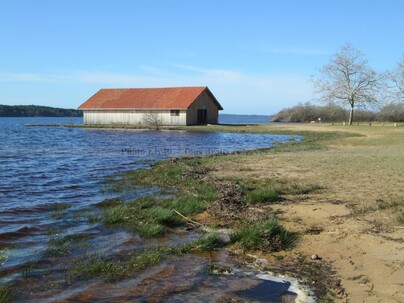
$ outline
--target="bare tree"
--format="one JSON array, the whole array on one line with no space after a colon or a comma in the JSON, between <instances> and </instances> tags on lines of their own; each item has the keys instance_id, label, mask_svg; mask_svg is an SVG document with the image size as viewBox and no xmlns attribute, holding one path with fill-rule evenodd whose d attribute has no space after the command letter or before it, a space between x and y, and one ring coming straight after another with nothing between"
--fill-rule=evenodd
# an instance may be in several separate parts
<instances>
[{"instance_id":1,"label":"bare tree","mask_svg":"<svg viewBox=\"0 0 404 303\"><path fill-rule=\"evenodd\" d=\"M162 124L161 118L160 118L158 114L154 113L148 113L143 115L143 122L144 124L152 129L157 130L159 130Z\"/></svg>"},{"instance_id":2,"label":"bare tree","mask_svg":"<svg viewBox=\"0 0 404 303\"><path fill-rule=\"evenodd\" d=\"M387 72L388 85L389 94L392 99L392 101L404 101L404 53L401 59L397 64L396 68L394 70Z\"/></svg>"},{"instance_id":3,"label":"bare tree","mask_svg":"<svg viewBox=\"0 0 404 303\"><path fill-rule=\"evenodd\" d=\"M354 110L355 106L364 106L378 103L377 97L379 90L379 83L383 76L378 75L375 71L368 67L368 61L361 52L355 49L352 45L348 43L341 47L340 51L332 56L329 63L325 65L319 70L321 76L313 77L314 90L316 94L320 95L322 101L330 102L335 102L344 105L350 105L349 124L351 125L353 121Z\"/></svg>"}]
</instances>

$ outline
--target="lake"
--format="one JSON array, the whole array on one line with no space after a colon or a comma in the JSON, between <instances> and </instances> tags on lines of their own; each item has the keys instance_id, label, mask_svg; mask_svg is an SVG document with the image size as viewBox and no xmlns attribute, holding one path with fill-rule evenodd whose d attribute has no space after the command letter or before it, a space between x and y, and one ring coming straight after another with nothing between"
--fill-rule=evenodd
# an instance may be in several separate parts
<instances>
[{"instance_id":1,"label":"lake","mask_svg":"<svg viewBox=\"0 0 404 303\"><path fill-rule=\"evenodd\" d=\"M244 115L224 114L219 114L219 123L222 124L266 124L270 123L270 120L271 116L265 115Z\"/></svg>"},{"instance_id":2,"label":"lake","mask_svg":"<svg viewBox=\"0 0 404 303\"><path fill-rule=\"evenodd\" d=\"M95 285L88 285L89 289L83 290L83 285L68 284L63 275L63 265L66 259L48 258L45 252L55 235L86 234L90 237L85 246L85 253L109 250L116 252L127 248L129 242L136 247L141 246L145 240L127 231L110 231L88 219L94 205L114 196L105 189L105 177L126 171L148 166L155 161L185 155L197 155L223 153L272 147L275 143L301 139L297 137L282 135L186 132L182 131L155 131L91 129L60 127L29 127L25 124L58 124L81 123L81 118L0 118L0 285L26 283L27 275L35 281L29 292L20 294L20 300L44 302L56 302L63 299L73 298L75 294L82 292L93 293ZM40 282L44 268L61 273L56 279L60 283L49 291L43 291L43 286ZM189 258L188 262L196 267L206 265L204 257ZM139 189L124 199L133 199L151 189ZM189 298L184 290L183 298L173 302L186 302ZM229 287L226 281L216 282L225 289ZM203 279L195 273L195 280ZM172 274L171 282L175 280L175 274ZM193 292L191 296L198 296L198 292ZM97 299L97 295L93 294L92 298ZM96 289L103 286L96 284ZM204 296L210 292L205 290ZM116 296L120 296L118 289Z\"/></svg>"}]
</instances>

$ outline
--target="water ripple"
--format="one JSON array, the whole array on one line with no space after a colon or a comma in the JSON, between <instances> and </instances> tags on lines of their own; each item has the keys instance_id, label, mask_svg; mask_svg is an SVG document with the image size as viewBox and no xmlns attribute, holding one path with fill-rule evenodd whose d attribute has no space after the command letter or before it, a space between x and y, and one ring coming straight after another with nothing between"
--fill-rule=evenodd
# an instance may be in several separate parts
<instances>
[{"instance_id":1,"label":"water ripple","mask_svg":"<svg viewBox=\"0 0 404 303\"><path fill-rule=\"evenodd\" d=\"M174 131L164 132L125 130L105 130L51 127L28 127L23 125L29 123L67 123L59 118L46 119L42 118L0 118L0 249L6 247L12 249L13 253L10 259L5 263L6 268L35 257L46 244L49 238L48 230L65 227L85 230L93 227L84 220L80 220L71 213L71 209L78 211L109 198L110 194L103 191L104 178L120 172L147 166L153 161L186 154L191 155L210 154L269 147L276 142L290 140L290 136L278 136L257 134L197 133ZM36 247L30 251L27 247Z\"/></svg>"}]
</instances>

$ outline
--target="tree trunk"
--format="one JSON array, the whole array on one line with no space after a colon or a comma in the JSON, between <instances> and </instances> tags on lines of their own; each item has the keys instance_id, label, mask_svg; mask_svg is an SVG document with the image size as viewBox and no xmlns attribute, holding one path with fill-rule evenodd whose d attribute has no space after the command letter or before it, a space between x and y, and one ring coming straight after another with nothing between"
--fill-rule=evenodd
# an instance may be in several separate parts
<instances>
[{"instance_id":1,"label":"tree trunk","mask_svg":"<svg viewBox=\"0 0 404 303\"><path fill-rule=\"evenodd\" d=\"M351 106L349 116L349 125L352 125L353 122L354 108L355 107Z\"/></svg>"}]
</instances>

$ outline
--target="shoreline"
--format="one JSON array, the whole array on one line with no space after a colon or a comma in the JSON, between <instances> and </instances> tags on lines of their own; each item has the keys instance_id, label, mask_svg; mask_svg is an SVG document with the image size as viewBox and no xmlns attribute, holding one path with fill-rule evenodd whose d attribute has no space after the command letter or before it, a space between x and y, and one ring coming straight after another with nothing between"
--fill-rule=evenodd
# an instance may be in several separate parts
<instances>
[{"instance_id":1,"label":"shoreline","mask_svg":"<svg viewBox=\"0 0 404 303\"><path fill-rule=\"evenodd\" d=\"M337 302L378 302L382 301L403 302L402 294L404 276L402 272L404 255L403 210L404 202L400 184L404 169L404 155L402 155L404 129L393 127L352 127L329 125L279 125L255 127L254 132L313 134L305 141L292 146L281 146L265 152L222 156L226 160L214 161L215 156L209 156L206 161L202 159L202 166L208 167L207 177L217 181L225 179L238 180L278 180L281 184L290 183L309 185L313 182L321 184L321 190L299 195L285 195L284 200L274 203L268 203L270 208L278 212L281 222L289 229L299 232L302 238L294 249L277 253L258 252L259 256L273 262L272 268L284 273L300 264L298 271L307 270L307 276L314 278L312 282L316 287L315 271L318 271L320 278L325 279L320 268L323 264L331 278L327 282L332 294L327 294ZM194 217L196 221L206 224L224 224L221 220L215 221L205 212ZM313 255L318 256L315 260L311 259Z\"/></svg>"},{"instance_id":2,"label":"shoreline","mask_svg":"<svg viewBox=\"0 0 404 303\"><path fill-rule=\"evenodd\" d=\"M211 183L216 183L216 187L221 190L217 185L217 180L209 174L215 170L211 165L222 162L235 161L234 157L247 157L255 155L281 152L290 148L300 150L302 144L304 150L317 149L321 148L317 145L318 134L312 134L305 133L306 137L306 143L289 142L289 144L283 144L271 149L246 151L216 155L210 155L198 157L183 157L164 160L157 162L151 169L143 170L139 170L128 172L122 176L121 183L129 182L129 184L124 184L125 187L142 186L157 186L164 190L172 187L180 192L193 190L188 185L184 185L182 181L172 181L179 178L194 179L198 181L202 180ZM323 299L330 296L329 290L338 288L340 286L331 278L325 278L330 272L329 266L325 263L320 264L316 262L312 264L303 258L299 258L297 261L285 260L284 262L277 259L277 265L266 266L262 268L265 272L275 271L279 274L287 274L292 277L300 276L298 280L313 280L316 284L316 296ZM238 209L230 209L228 216L233 217L231 221L224 223L222 218L212 218L209 212L210 205L208 208L208 214L204 211L192 215L190 221L197 220L198 224L229 227L240 225L234 219L239 211L250 213L249 209L257 206L252 205ZM230 249L234 253L244 255L246 252L237 244ZM339 137L339 134L326 134L321 140L330 140L330 138ZM181 170L181 175L173 179L172 170ZM252 214L251 220L257 218L257 222L264 219ZM315 184L312 189L302 189L309 192L317 190ZM295 266L296 270L286 270L286 267ZM289 190L285 187L282 191L287 194ZM167 179L166 177L160 178L163 175L171 176ZM118 188L122 189L122 185L118 184ZM299 191L299 185L294 190ZM233 208L233 205L223 206ZM306 281L305 283L310 286L310 282ZM313 271L313 264L316 268ZM289 193L293 195L297 193ZM245 219L241 219L244 223Z\"/></svg>"},{"instance_id":3,"label":"shoreline","mask_svg":"<svg viewBox=\"0 0 404 303\"><path fill-rule=\"evenodd\" d=\"M277 215L280 224L293 233L299 234L300 240L292 247L277 247L275 242L252 248L240 241L233 243L229 249L249 259L247 252L252 252L260 259L268 260L265 264L261 264L263 271L305 277L307 285L315 290L320 301L333 300L337 302L379 302L385 300L401 302L400 291L404 277L401 273L403 268L404 234L403 191L400 186L403 176L404 167L403 142L404 128L394 128L344 127L332 125L257 125L239 128L226 126L190 127L194 131L238 131L242 132L304 135L304 140L267 149L215 155L174 158L157 162L151 169L128 172L127 184L116 190L124 190L124 186L156 186L168 189L162 195L182 192L192 194L184 200L184 205L192 205L196 209L184 214L196 222L216 228L238 228ZM222 208L227 197L236 197L234 207L228 210ZM174 227L178 219L168 214L168 229L172 221ZM166 207L161 202L155 201L157 209ZM210 206L218 201L222 203L215 208ZM200 201L192 201L191 197L198 199L198 195L202 195ZM218 191L218 196L213 196L214 188ZM111 203L109 210L115 210ZM190 188L189 179L194 183ZM174 209L182 205L177 203ZM199 202L206 206L201 208Z\"/></svg>"}]
</instances>

